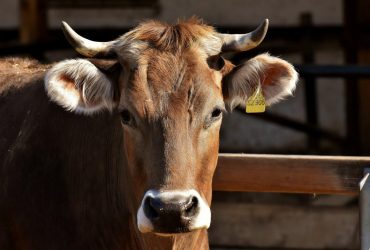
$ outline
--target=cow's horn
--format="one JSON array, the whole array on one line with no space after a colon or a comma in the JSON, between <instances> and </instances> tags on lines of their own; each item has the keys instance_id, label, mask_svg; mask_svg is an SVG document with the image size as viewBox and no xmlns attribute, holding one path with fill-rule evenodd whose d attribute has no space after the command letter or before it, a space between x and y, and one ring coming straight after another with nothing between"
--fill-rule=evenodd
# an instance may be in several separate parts
<instances>
[{"instance_id":1,"label":"cow's horn","mask_svg":"<svg viewBox=\"0 0 370 250\"><path fill-rule=\"evenodd\" d=\"M75 50L82 55L86 56L87 57L104 56L108 55L111 51L112 45L113 45L115 41L103 42L97 42L89 40L81 36L74 31L66 22L62 21L62 29L64 34L68 41Z\"/></svg>"},{"instance_id":2,"label":"cow's horn","mask_svg":"<svg viewBox=\"0 0 370 250\"><path fill-rule=\"evenodd\" d=\"M268 29L269 21L268 19L265 19L255 30L249 33L243 34L220 34L220 36L223 41L222 52L231 52L246 51L254 48L260 44L263 40L266 34Z\"/></svg>"}]
</instances>

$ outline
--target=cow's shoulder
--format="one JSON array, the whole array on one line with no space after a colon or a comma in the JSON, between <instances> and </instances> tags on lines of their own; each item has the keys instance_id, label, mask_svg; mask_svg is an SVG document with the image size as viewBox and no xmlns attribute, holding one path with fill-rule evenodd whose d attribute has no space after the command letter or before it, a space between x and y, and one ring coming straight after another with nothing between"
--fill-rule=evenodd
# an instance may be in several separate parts
<instances>
[{"instance_id":1,"label":"cow's shoulder","mask_svg":"<svg viewBox=\"0 0 370 250\"><path fill-rule=\"evenodd\" d=\"M43 77L48 69L52 66L48 64L40 64L37 60L25 58L9 57L0 60L0 95L4 95L10 90L22 89L24 87L35 82L38 79Z\"/></svg>"}]
</instances>

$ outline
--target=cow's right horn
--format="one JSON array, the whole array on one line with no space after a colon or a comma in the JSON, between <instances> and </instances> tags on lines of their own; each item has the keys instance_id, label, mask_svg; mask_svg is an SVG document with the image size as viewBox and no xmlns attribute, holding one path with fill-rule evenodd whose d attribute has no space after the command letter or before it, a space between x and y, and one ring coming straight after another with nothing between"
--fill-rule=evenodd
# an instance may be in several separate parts
<instances>
[{"instance_id":1,"label":"cow's right horn","mask_svg":"<svg viewBox=\"0 0 370 250\"><path fill-rule=\"evenodd\" d=\"M219 34L219 35L222 40L223 44L222 48L222 52L237 52L246 51L254 48L260 44L263 40L267 32L269 23L268 19L265 19L254 31L244 34Z\"/></svg>"},{"instance_id":2,"label":"cow's right horn","mask_svg":"<svg viewBox=\"0 0 370 250\"><path fill-rule=\"evenodd\" d=\"M113 45L115 41L103 42L98 42L89 40L81 36L74 31L66 22L62 21L62 29L64 34L68 41L75 50L82 55L83 55L87 57L106 56L111 52L112 46Z\"/></svg>"}]
</instances>

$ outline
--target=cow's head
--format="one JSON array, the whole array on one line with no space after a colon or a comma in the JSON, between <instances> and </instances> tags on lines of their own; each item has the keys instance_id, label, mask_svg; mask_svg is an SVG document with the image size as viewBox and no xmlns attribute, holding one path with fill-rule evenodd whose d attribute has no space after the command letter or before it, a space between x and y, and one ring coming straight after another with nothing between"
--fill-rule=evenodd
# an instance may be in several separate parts
<instances>
[{"instance_id":1,"label":"cow's head","mask_svg":"<svg viewBox=\"0 0 370 250\"><path fill-rule=\"evenodd\" d=\"M222 58L221 53L245 51L256 47L264 38L268 25L267 19L252 33L236 35L216 33L213 28L193 19L172 26L152 21L144 23L114 41L108 42L93 42L78 35L64 22L63 29L68 40L79 53L88 57L114 57L113 61L79 59L62 61L54 66L48 73L45 80L46 91L51 99L68 110L83 115L89 115L106 110L121 117L125 148L123 152L127 161L127 171L135 192L132 202L137 218L137 224L140 231L167 234L186 232L209 227L211 215L210 210L212 178L217 163L219 140L219 131L224 111L239 106L243 106L256 89L261 89L268 105L272 104L292 93L297 82L297 74L292 65L281 59L264 54L255 57L237 66Z\"/></svg>"}]
</instances>

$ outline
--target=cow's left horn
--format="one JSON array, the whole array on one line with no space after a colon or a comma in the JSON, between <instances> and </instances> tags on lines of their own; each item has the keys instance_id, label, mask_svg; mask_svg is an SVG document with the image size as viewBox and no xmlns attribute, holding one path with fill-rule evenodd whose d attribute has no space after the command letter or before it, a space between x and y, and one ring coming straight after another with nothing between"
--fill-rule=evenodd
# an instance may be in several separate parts
<instances>
[{"instance_id":1,"label":"cow's left horn","mask_svg":"<svg viewBox=\"0 0 370 250\"><path fill-rule=\"evenodd\" d=\"M266 34L268 29L269 21L268 19L265 19L255 30L249 33L243 34L220 34L220 38L223 40L222 52L233 52L246 51L254 48L260 44L263 40Z\"/></svg>"},{"instance_id":2,"label":"cow's left horn","mask_svg":"<svg viewBox=\"0 0 370 250\"><path fill-rule=\"evenodd\" d=\"M112 46L113 45L115 41L103 42L97 42L89 40L81 36L74 31L66 22L62 21L62 29L64 34L68 41L75 50L82 55L89 57L102 56L106 56L111 52Z\"/></svg>"}]
</instances>

